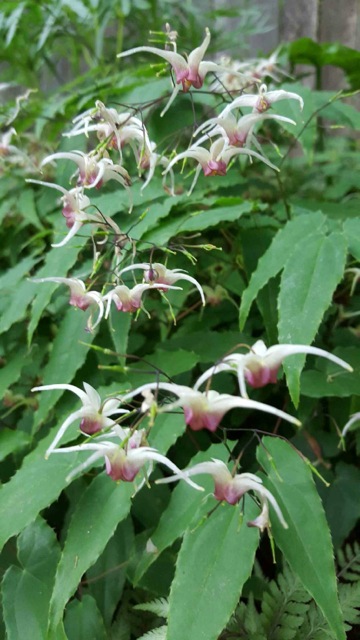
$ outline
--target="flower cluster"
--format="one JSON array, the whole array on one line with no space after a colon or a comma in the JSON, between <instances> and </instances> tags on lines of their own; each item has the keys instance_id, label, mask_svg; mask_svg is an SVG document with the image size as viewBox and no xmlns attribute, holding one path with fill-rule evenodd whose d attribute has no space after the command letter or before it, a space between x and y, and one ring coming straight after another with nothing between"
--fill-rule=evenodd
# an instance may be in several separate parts
<instances>
[{"instance_id":1,"label":"flower cluster","mask_svg":"<svg viewBox=\"0 0 360 640\"><path fill-rule=\"evenodd\" d=\"M162 166L164 179L169 175L171 179L170 193L174 195L174 179L173 168L180 160L191 159L198 163L189 194L193 190L201 171L208 177L225 174L234 159L243 155L252 160L258 160L274 170L278 169L265 155L254 131L266 121L295 124L293 120L268 111L279 100L296 100L302 109L303 104L300 95L282 90L268 90L266 85L256 86L259 79L277 77L276 58L230 68L228 64L204 60L210 41L210 33L207 28L203 42L186 57L177 52L176 33L167 28L168 48L164 50L148 46L137 47L119 54L119 59L142 52L156 55L169 63L174 74L173 91L161 115L169 109L180 90L201 89L208 73L216 72L219 84L230 90L226 74L230 73L242 89L252 87L252 92L237 95L216 115L199 125L187 150L169 157L157 152L157 145L151 138L142 116L129 110L119 111L97 100L94 107L75 117L67 138L96 135L97 145L87 153L77 150L53 153L43 160L42 167L64 160L75 163L76 169L69 189L46 181L32 180L37 184L53 188L61 193L62 213L69 233L53 247L64 247L86 223L90 223L113 239L114 255L111 260L112 283L105 282L100 291L76 277L49 277L34 279L35 282L52 282L68 286L70 293L69 304L84 311L89 310L88 330L93 330L103 318L108 318L112 304L119 312L132 313L142 308L144 293L155 290L162 295L173 289L181 289L176 283L186 281L195 287L204 306L206 301L203 287L194 277L183 270L152 260L153 248L149 260L135 261L136 246L130 260L123 261L122 251L128 239L114 220L93 207L90 198L95 189L101 189L108 181L115 181L131 195L131 186L136 176L131 176L124 163L128 157L135 161L138 173L144 178L142 190L149 184L158 166ZM148 480L155 462L168 468L173 475L158 482L185 481L196 490L203 488L191 480L192 475L209 474L214 479L214 498L235 506L248 491L255 492L262 512L248 525L257 527L262 531L269 526L269 504L283 526L287 527L284 516L275 498L264 486L260 478L252 473L237 473L237 467L231 473L226 464L216 459L182 470L151 445L151 429L156 415L182 409L186 426L195 431L204 430L216 433L225 415L233 409L261 411L300 427L299 419L273 406L248 398L247 386L258 388L277 381L278 372L284 359L298 353L309 354L326 358L346 369L352 369L346 362L322 349L305 345L278 344L268 348L260 339L244 353L230 353L203 373L192 387L164 381L149 382L121 395L102 399L96 390L84 381L83 390L71 384L53 384L33 387L33 391L66 390L76 394L82 406L70 414L59 428L46 454L81 452L89 454L85 461L70 473L69 480L104 458L106 472L113 481L137 482L136 491ZM220 393L212 387L212 379L220 372L236 373L239 387L237 394ZM62 446L69 428L79 420L79 444ZM134 272L142 271L141 281L134 280ZM147 415L150 419L146 430L141 426ZM239 112L244 108L250 109L250 113ZM131 404L141 397L141 404ZM206 390L199 390L206 381ZM126 277L132 277L130 287Z\"/></svg>"}]
</instances>

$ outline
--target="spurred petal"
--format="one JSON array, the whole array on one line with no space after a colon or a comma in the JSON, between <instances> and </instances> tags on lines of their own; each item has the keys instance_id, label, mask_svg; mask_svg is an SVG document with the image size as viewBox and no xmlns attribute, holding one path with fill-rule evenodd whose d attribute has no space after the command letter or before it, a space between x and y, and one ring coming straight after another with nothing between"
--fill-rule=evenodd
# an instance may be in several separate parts
<instances>
[{"instance_id":1,"label":"spurred petal","mask_svg":"<svg viewBox=\"0 0 360 640\"><path fill-rule=\"evenodd\" d=\"M79 388L73 385L69 384L52 384L48 385L44 385L35 387L31 389L32 392L39 391L60 389L58 390L68 390L72 392L78 396L84 405L89 403L88 397L86 393Z\"/></svg>"},{"instance_id":2,"label":"spurred petal","mask_svg":"<svg viewBox=\"0 0 360 640\"><path fill-rule=\"evenodd\" d=\"M303 345L280 344L272 346L268 349L265 358L267 366L279 366L286 357L297 354L309 354L325 358L337 364L351 373L353 370L352 366L340 358L322 349L315 347Z\"/></svg>"},{"instance_id":3,"label":"spurred petal","mask_svg":"<svg viewBox=\"0 0 360 640\"><path fill-rule=\"evenodd\" d=\"M344 427L342 431L342 437L344 437L347 433L351 427L354 423L360 420L360 412L356 412L358 413L353 414L349 420Z\"/></svg>"}]
</instances>

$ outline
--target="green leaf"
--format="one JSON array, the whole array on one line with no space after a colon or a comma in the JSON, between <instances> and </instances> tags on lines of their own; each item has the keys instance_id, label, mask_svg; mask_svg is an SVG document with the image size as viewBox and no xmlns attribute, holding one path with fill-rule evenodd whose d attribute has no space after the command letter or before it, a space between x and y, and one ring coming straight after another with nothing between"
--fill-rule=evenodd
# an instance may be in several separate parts
<instances>
[{"instance_id":1,"label":"green leaf","mask_svg":"<svg viewBox=\"0 0 360 640\"><path fill-rule=\"evenodd\" d=\"M80 601L75 599L67 606L64 621L67 640L107 640L108 636L104 624L103 620L93 597L89 595L84 595Z\"/></svg>"},{"instance_id":2,"label":"green leaf","mask_svg":"<svg viewBox=\"0 0 360 640\"><path fill-rule=\"evenodd\" d=\"M360 262L360 221L359 217L354 219L349 219L345 221L343 226L344 230L349 246L348 251Z\"/></svg>"},{"instance_id":3,"label":"green leaf","mask_svg":"<svg viewBox=\"0 0 360 640\"><path fill-rule=\"evenodd\" d=\"M95 563L113 534L117 526L129 514L134 487L132 483L115 483L105 474L101 474L94 479L82 497L69 525L64 547L58 567L53 594L51 599L50 622L51 626L56 628L61 619L66 603L75 591L84 572Z\"/></svg>"},{"instance_id":4,"label":"green leaf","mask_svg":"<svg viewBox=\"0 0 360 640\"><path fill-rule=\"evenodd\" d=\"M21 467L8 483L2 486L0 492L0 549L11 536L16 535L35 519L38 513L54 501L66 485L66 477L78 462L78 456L71 453L52 456L49 460L45 460L44 455L54 436L51 432L48 437L41 441L40 445L26 457Z\"/></svg>"},{"instance_id":5,"label":"green leaf","mask_svg":"<svg viewBox=\"0 0 360 640\"><path fill-rule=\"evenodd\" d=\"M124 366L126 360L125 355L127 352L128 342L132 319L132 315L129 313L118 312L113 304L110 313L109 328L114 347L119 356L119 362L120 366Z\"/></svg>"},{"instance_id":6,"label":"green leaf","mask_svg":"<svg viewBox=\"0 0 360 640\"><path fill-rule=\"evenodd\" d=\"M34 189L24 189L21 193L17 203L18 208L21 214L24 218L27 223L31 223L40 230L43 230L44 228L38 216L35 202Z\"/></svg>"},{"instance_id":7,"label":"green leaf","mask_svg":"<svg viewBox=\"0 0 360 640\"><path fill-rule=\"evenodd\" d=\"M317 106L314 101L313 92L310 88L298 83L281 83L281 90L293 92L300 94L304 101L304 106L303 111L300 111L299 104L296 100L283 100L276 103L276 113L283 116L291 118L296 122L295 126L285 122L281 122L281 128L287 131L298 140L309 159L312 159L315 143L317 136L316 119L312 118ZM328 102L326 96L322 103Z\"/></svg>"},{"instance_id":8,"label":"green leaf","mask_svg":"<svg viewBox=\"0 0 360 640\"><path fill-rule=\"evenodd\" d=\"M7 364L0 369L0 399L2 398L6 390L9 389L12 384L18 380L21 374L22 369L28 362L30 358L30 355L25 348L18 348L15 355L12 354Z\"/></svg>"},{"instance_id":9,"label":"green leaf","mask_svg":"<svg viewBox=\"0 0 360 640\"><path fill-rule=\"evenodd\" d=\"M47 632L49 605L57 563L60 555L60 550L54 531L39 517L35 522L26 528L19 537L17 542L19 566L11 566L5 574L2 586L2 591L4 614L8 640L17 640L21 638L47 638ZM57 635L53 638L60 638L65 636Z\"/></svg>"},{"instance_id":10,"label":"green leaf","mask_svg":"<svg viewBox=\"0 0 360 640\"><path fill-rule=\"evenodd\" d=\"M175 576L170 592L167 640L216 640L232 614L238 602L244 583L250 576L258 543L259 533L257 529L247 527L245 523L255 517L259 510L248 498L245 502L244 517L241 518L239 509L226 504L219 506L196 530L187 530L178 558Z\"/></svg>"},{"instance_id":11,"label":"green leaf","mask_svg":"<svg viewBox=\"0 0 360 640\"><path fill-rule=\"evenodd\" d=\"M77 311L71 308L67 312L60 325L59 329L52 346L49 361L44 369L42 384L68 383L72 381L77 370L81 367L85 360L90 346L96 334L85 334L85 327L84 316L81 311ZM64 392L63 390L43 391L39 397L39 406L34 416L34 429L36 429L45 419L50 411ZM87 335L87 346L83 345L84 339Z\"/></svg>"},{"instance_id":12,"label":"green leaf","mask_svg":"<svg viewBox=\"0 0 360 640\"><path fill-rule=\"evenodd\" d=\"M0 461L2 460L12 452L16 452L20 450L24 447L30 444L30 437L24 432L19 430L15 430L3 427L0 433Z\"/></svg>"},{"instance_id":13,"label":"green leaf","mask_svg":"<svg viewBox=\"0 0 360 640\"><path fill-rule=\"evenodd\" d=\"M116 530L114 535L109 541L100 557L97 561L87 572L87 576L89 593L95 598L98 607L103 617L105 623L109 628L118 603L120 600L125 582L128 563L132 553L134 542L134 536L132 523L130 517L120 523Z\"/></svg>"},{"instance_id":14,"label":"green leaf","mask_svg":"<svg viewBox=\"0 0 360 640\"><path fill-rule=\"evenodd\" d=\"M184 417L182 414L161 414L156 417L155 423L150 432L149 439L151 446L157 449L161 453L165 455L171 446L173 446L178 438L184 433L186 427Z\"/></svg>"},{"instance_id":15,"label":"green leaf","mask_svg":"<svg viewBox=\"0 0 360 640\"><path fill-rule=\"evenodd\" d=\"M322 227L325 223L326 219L321 212L307 212L307 214L298 217L288 222L283 229L277 232L269 248L266 252L260 259L256 268L252 275L248 288L243 293L240 309L240 329L243 329L252 304L261 289L274 277L282 270L286 262L292 255L300 238L306 238Z\"/></svg>"},{"instance_id":16,"label":"green leaf","mask_svg":"<svg viewBox=\"0 0 360 640\"><path fill-rule=\"evenodd\" d=\"M303 585L309 592L323 613L338 640L346 640L337 593L337 585L330 531L325 517L324 510L309 468L305 461L293 448L290 444L278 438L265 437L257 450L257 459L268 475L265 484L279 503L289 528L285 530L276 519L272 517L272 527L275 540L293 571L297 574Z\"/></svg>"},{"instance_id":17,"label":"green leaf","mask_svg":"<svg viewBox=\"0 0 360 640\"><path fill-rule=\"evenodd\" d=\"M0 306L1 313L0 326L0 333L6 331L16 322L22 319L26 312L27 307L33 296L35 286L24 279L29 272L39 259L26 258L15 267L7 271L4 275L0 277L0 288L2 295Z\"/></svg>"},{"instance_id":18,"label":"green leaf","mask_svg":"<svg viewBox=\"0 0 360 640\"><path fill-rule=\"evenodd\" d=\"M73 266L81 250L89 238L85 236L80 236L73 239L72 243L62 248L53 248L47 254L44 266L33 276L37 278L52 277L66 277L69 269ZM31 317L28 328L28 343L30 344L32 340L33 334L38 324L44 310L49 303L53 292L60 286L57 283L46 282L42 283L36 283L36 291L31 310ZM62 286L67 293L69 288Z\"/></svg>"},{"instance_id":19,"label":"green leaf","mask_svg":"<svg viewBox=\"0 0 360 640\"><path fill-rule=\"evenodd\" d=\"M301 379L301 395L315 398L332 397L346 397L354 395L360 395L360 353L358 347L345 347L335 349L334 354L346 361L353 367L354 371L350 373L340 368L335 364L327 360L321 359L317 359L319 370L310 370L303 372Z\"/></svg>"},{"instance_id":20,"label":"green leaf","mask_svg":"<svg viewBox=\"0 0 360 640\"><path fill-rule=\"evenodd\" d=\"M282 276L278 301L279 319L278 327L279 333L279 343L310 344L314 339L324 314L331 302L333 294L343 275L346 260L347 244L344 235L338 231L326 236L319 231L308 237L299 240L293 253L286 263ZM300 389L300 374L305 360L305 356L298 356L284 361L284 367L291 396L294 404L298 405Z\"/></svg>"},{"instance_id":21,"label":"green leaf","mask_svg":"<svg viewBox=\"0 0 360 640\"><path fill-rule=\"evenodd\" d=\"M213 480L208 476L203 476L201 484L206 489L204 493L195 490L184 482L179 482L172 492L169 504L163 513L157 527L151 536L151 541L154 546L155 552L149 552L145 548L135 572L134 582L138 583L147 570L157 559L162 552L180 538L192 523L195 527L207 513L210 507L205 497L213 490ZM213 457L225 462L230 455L222 443L211 446L207 451L198 453L191 461L190 466L209 460Z\"/></svg>"},{"instance_id":22,"label":"green leaf","mask_svg":"<svg viewBox=\"0 0 360 640\"><path fill-rule=\"evenodd\" d=\"M335 548L339 548L355 526L360 516L360 505L358 488L360 484L360 470L356 467L352 465L341 462L336 465L335 472L335 478L329 488L324 489L323 494L323 498L324 506L331 530L333 541ZM341 512L341 518L338 517Z\"/></svg>"},{"instance_id":23,"label":"green leaf","mask_svg":"<svg viewBox=\"0 0 360 640\"><path fill-rule=\"evenodd\" d=\"M148 240L158 245L166 244L170 238L184 232L200 231L224 222L237 220L244 214L252 212L256 207L256 203L249 201L245 201L239 198L229 198L232 203L235 199L235 203L229 206L211 207L205 210L200 210L193 212L187 212L179 216L171 216L160 225L154 229L149 234L145 234L144 239Z\"/></svg>"}]
</instances>

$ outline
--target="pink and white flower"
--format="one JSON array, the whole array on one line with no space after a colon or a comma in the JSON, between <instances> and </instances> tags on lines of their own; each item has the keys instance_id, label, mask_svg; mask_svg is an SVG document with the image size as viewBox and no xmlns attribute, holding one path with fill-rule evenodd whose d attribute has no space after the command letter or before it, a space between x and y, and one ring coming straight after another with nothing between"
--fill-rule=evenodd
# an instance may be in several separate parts
<instances>
[{"instance_id":1,"label":"pink and white flower","mask_svg":"<svg viewBox=\"0 0 360 640\"><path fill-rule=\"evenodd\" d=\"M130 429L125 429L121 432L116 429L106 436L95 437L91 442L73 446L54 449L51 453L64 453L88 451L93 453L85 462L74 469L67 478L67 482L71 480L79 473L85 470L95 463L99 458L104 457L107 476L116 481L133 482L140 470L147 464L147 468L143 481L136 487L137 492L143 485L147 477L151 474L154 461L162 464L178 475L194 488L202 490L198 485L183 475L180 469L170 460L155 449L144 445L145 431L139 430L131 433Z\"/></svg>"},{"instance_id":2,"label":"pink and white flower","mask_svg":"<svg viewBox=\"0 0 360 640\"><path fill-rule=\"evenodd\" d=\"M110 158L101 158L96 154L86 154L81 151L76 150L69 152L60 152L49 155L41 162L41 167L55 160L63 159L67 159L76 163L78 167L77 173L78 177L78 186L86 188L99 188L106 182L113 179L120 183L124 188L128 188L131 184L131 179L126 169L119 164L114 164Z\"/></svg>"},{"instance_id":3,"label":"pink and white flower","mask_svg":"<svg viewBox=\"0 0 360 640\"><path fill-rule=\"evenodd\" d=\"M205 305L205 296L202 288L199 282L185 271L181 269L169 269L164 265L160 263L135 263L122 269L119 274L120 278L125 273L133 270L140 269L144 269L144 278L145 282L152 286L155 284L158 285L164 285L163 289L166 291L169 285L173 285L180 280L186 280L195 285L199 292L203 305Z\"/></svg>"},{"instance_id":4,"label":"pink and white flower","mask_svg":"<svg viewBox=\"0 0 360 640\"><path fill-rule=\"evenodd\" d=\"M135 312L141 308L142 300L142 296L147 290L155 289L164 290L164 285L137 284L131 289L125 285L118 285L111 291L104 296L103 297L103 301L107 300L107 304L105 316L107 319L110 311L111 303L114 302L118 311L127 312ZM166 290L171 289L180 289L179 287L167 286Z\"/></svg>"},{"instance_id":5,"label":"pink and white flower","mask_svg":"<svg viewBox=\"0 0 360 640\"><path fill-rule=\"evenodd\" d=\"M320 348L304 345L298 345L284 344L274 345L268 348L262 340L258 340L251 348L248 354L237 354L235 353L225 357L220 363L213 366L203 373L193 388L197 389L208 379L219 372L226 371L231 371L237 373L241 396L247 398L246 382L254 388L259 388L271 383L276 383L278 371L284 359L292 355L301 354L309 354L325 358L337 364L348 371L353 371L352 367L342 359Z\"/></svg>"},{"instance_id":6,"label":"pink and white flower","mask_svg":"<svg viewBox=\"0 0 360 640\"><path fill-rule=\"evenodd\" d=\"M252 113L242 116L239 120L230 112L224 117L213 118L205 122L195 131L194 136L204 129L209 128L206 134L196 141L196 145L200 145L208 139L217 135L221 135L226 141L226 146L231 145L237 147L241 147L248 145L252 142L253 132L255 125L269 119L281 122L284 122L295 125L295 121L283 116L274 114Z\"/></svg>"},{"instance_id":7,"label":"pink and white flower","mask_svg":"<svg viewBox=\"0 0 360 640\"><path fill-rule=\"evenodd\" d=\"M62 247L72 239L85 223L95 223L97 227L101 227L107 231L112 230L116 237L122 235L118 226L112 219L97 212L92 214L85 210L92 205L89 199L83 192L83 189L78 187L68 190L58 184L31 179L25 181L55 189L63 194L61 200L63 204L62 215L65 217L66 225L70 230L69 232L61 242L50 245L54 247Z\"/></svg>"},{"instance_id":8,"label":"pink and white flower","mask_svg":"<svg viewBox=\"0 0 360 640\"><path fill-rule=\"evenodd\" d=\"M125 395L122 399L124 403L129 399L139 394L148 389L153 390L163 390L175 395L180 399L169 404L165 404L159 408L159 412L167 412L180 407L183 409L186 423L191 429L196 431L206 429L212 432L216 430L224 415L233 408L250 409L258 410L278 416L278 417L298 426L301 424L299 420L292 416L276 408L269 405L242 397L234 396L227 394L221 394L214 390L204 392L185 386L172 383L162 382L155 382L144 385Z\"/></svg>"},{"instance_id":9,"label":"pink and white flower","mask_svg":"<svg viewBox=\"0 0 360 640\"><path fill-rule=\"evenodd\" d=\"M70 288L70 297L69 304L84 311L90 307L92 309L97 306L99 310L98 316L94 324L92 324L92 312L89 318L88 325L88 329L91 331L98 325L104 315L104 306L101 294L96 291L87 291L84 283L82 280L75 278L53 277L47 277L43 278L36 278L32 279L32 282L52 282L62 284L64 284Z\"/></svg>"},{"instance_id":10,"label":"pink and white flower","mask_svg":"<svg viewBox=\"0 0 360 640\"><path fill-rule=\"evenodd\" d=\"M76 420L80 419L80 430L87 435L91 435L114 426L123 431L110 416L127 414L129 410L118 408L122 401L117 398L109 398L103 401L98 393L92 386L83 381L84 390L70 384L53 384L34 387L31 391L62 390L68 390L78 396L82 403L82 408L70 414L58 431L56 436L46 452L46 458L55 450L56 446L67 430Z\"/></svg>"},{"instance_id":11,"label":"pink and white flower","mask_svg":"<svg viewBox=\"0 0 360 640\"><path fill-rule=\"evenodd\" d=\"M155 481L158 483L168 483L183 479L184 476L188 478L194 475L205 474L209 474L213 477L215 485L214 496L218 501L225 501L231 505L237 504L244 495L249 491L253 491L260 499L262 510L258 517L252 521L248 522L248 526L258 527L261 531L270 526L268 502L272 506L280 522L284 528L288 527L281 510L277 502L271 492L263 486L262 480L254 474L250 473L244 473L233 476L228 469L225 463L214 458L212 461L200 463L189 469L183 470L180 474L167 478L162 479Z\"/></svg>"},{"instance_id":12,"label":"pink and white flower","mask_svg":"<svg viewBox=\"0 0 360 640\"><path fill-rule=\"evenodd\" d=\"M190 53L187 59L175 51L170 51L148 46L140 46L118 54L117 57L120 58L144 51L150 53L157 55L166 60L171 66L175 75L175 86L172 94L166 106L160 115L163 116L169 108L179 92L181 87L184 92L188 92L191 87L198 89L202 87L206 76L210 72L217 72L223 70L221 66L214 62L203 60L205 54L210 43L211 35L209 29L205 29L205 38L202 44ZM240 72L235 72L237 75L242 76ZM177 42L173 41L174 49Z\"/></svg>"},{"instance_id":13,"label":"pink and white flower","mask_svg":"<svg viewBox=\"0 0 360 640\"><path fill-rule=\"evenodd\" d=\"M252 107L254 112L262 113L268 110L276 102L283 100L289 100L293 99L298 101L300 105L300 109L302 110L304 105L302 97L298 94L282 90L267 91L267 85L262 84L259 90L259 94L244 94L236 98L224 108L219 117L226 117L233 109L247 107Z\"/></svg>"},{"instance_id":14,"label":"pink and white flower","mask_svg":"<svg viewBox=\"0 0 360 640\"><path fill-rule=\"evenodd\" d=\"M190 148L174 157L163 174L164 176L180 159L193 158L200 164L196 169L194 178L188 194L189 196L192 192L202 169L205 177L217 175L223 176L226 175L228 165L233 157L241 155L246 155L252 158L257 158L274 170L278 172L278 168L274 165L266 158L255 151L249 149L230 146L226 144L224 138L220 138L212 143L209 150L195 143Z\"/></svg>"}]
</instances>

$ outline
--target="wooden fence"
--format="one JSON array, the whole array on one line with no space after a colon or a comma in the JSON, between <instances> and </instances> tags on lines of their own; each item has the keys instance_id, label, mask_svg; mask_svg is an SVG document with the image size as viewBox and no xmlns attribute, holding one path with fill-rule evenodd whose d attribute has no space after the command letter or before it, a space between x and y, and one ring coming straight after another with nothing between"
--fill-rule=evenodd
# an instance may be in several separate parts
<instances>
[{"instance_id":1,"label":"wooden fence","mask_svg":"<svg viewBox=\"0 0 360 640\"><path fill-rule=\"evenodd\" d=\"M267 16L268 23L271 28L265 33L250 37L253 51L264 51L264 53L274 50L279 43L292 41L305 36L319 42L337 42L355 49L360 50L360 0L251 0L251 3L247 0L215 0L215 7L222 8L249 6L259 8L263 16ZM323 88L332 89L341 87L343 75L341 70L331 67L323 69Z\"/></svg>"}]
</instances>

